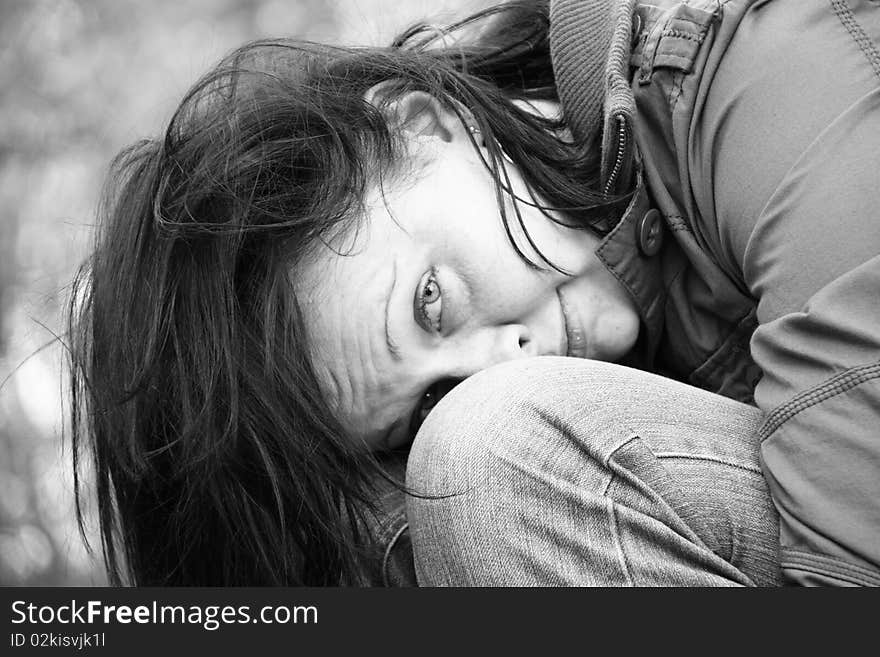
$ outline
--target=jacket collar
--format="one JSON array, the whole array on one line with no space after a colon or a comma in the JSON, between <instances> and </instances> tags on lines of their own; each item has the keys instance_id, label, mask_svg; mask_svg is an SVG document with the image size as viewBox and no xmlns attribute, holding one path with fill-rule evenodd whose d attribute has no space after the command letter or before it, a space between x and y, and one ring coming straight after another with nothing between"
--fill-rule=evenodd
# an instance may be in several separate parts
<instances>
[{"instance_id":1,"label":"jacket collar","mask_svg":"<svg viewBox=\"0 0 880 657\"><path fill-rule=\"evenodd\" d=\"M666 295L661 266L663 255L645 256L639 248L639 225L650 209L649 197L638 166L633 127L635 102L629 79L629 67L636 0L550 0L550 46L557 88L565 117L574 137L583 143L592 143L602 128L602 181L607 194L617 194L632 190L635 182L635 191L623 216L598 247L596 255L627 290L635 302L642 320L642 332L634 355L638 366L651 367L661 335Z\"/></svg>"},{"instance_id":2,"label":"jacket collar","mask_svg":"<svg viewBox=\"0 0 880 657\"><path fill-rule=\"evenodd\" d=\"M632 124L635 113L635 103L629 80L629 66L632 32L632 20L637 0L550 0L550 48L557 87L567 122L574 136L583 143L593 142L602 126L602 178L606 193L626 192L630 182L631 169L621 170L620 166L631 167Z\"/></svg>"}]
</instances>

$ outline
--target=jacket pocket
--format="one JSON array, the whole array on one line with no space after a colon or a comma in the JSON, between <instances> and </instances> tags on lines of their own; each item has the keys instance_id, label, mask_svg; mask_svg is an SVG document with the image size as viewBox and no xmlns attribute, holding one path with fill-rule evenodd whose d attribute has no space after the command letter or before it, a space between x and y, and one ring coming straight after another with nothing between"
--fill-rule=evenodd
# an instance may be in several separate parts
<instances>
[{"instance_id":1,"label":"jacket pocket","mask_svg":"<svg viewBox=\"0 0 880 657\"><path fill-rule=\"evenodd\" d=\"M678 5L666 11L647 5L639 7L637 14L643 26L635 47L632 64L638 67L636 78L639 84L643 85L652 83L654 70L669 69L683 73L690 73L693 69L694 62L714 22L720 19L721 13L718 2L705 2L706 8L683 4Z\"/></svg>"},{"instance_id":2,"label":"jacket pocket","mask_svg":"<svg viewBox=\"0 0 880 657\"><path fill-rule=\"evenodd\" d=\"M751 337L757 327L756 311L752 308L736 325L732 332L726 337L718 349L689 376L689 382L696 386L754 406L754 390L763 372L752 358L749 345Z\"/></svg>"}]
</instances>

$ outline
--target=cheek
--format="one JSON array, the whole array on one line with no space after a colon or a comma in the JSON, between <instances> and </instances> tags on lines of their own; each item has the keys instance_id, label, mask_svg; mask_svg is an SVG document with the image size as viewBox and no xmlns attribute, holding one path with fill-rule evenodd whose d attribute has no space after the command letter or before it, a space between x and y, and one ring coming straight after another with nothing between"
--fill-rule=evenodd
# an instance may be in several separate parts
<instances>
[{"instance_id":1,"label":"cheek","mask_svg":"<svg viewBox=\"0 0 880 657\"><path fill-rule=\"evenodd\" d=\"M587 344L587 357L600 360L613 361L619 360L631 350L638 336L640 325L640 320L634 303L626 290L591 253L592 261L586 274L566 284L566 296L575 308L582 323Z\"/></svg>"},{"instance_id":2,"label":"cheek","mask_svg":"<svg viewBox=\"0 0 880 657\"><path fill-rule=\"evenodd\" d=\"M602 360L615 361L626 355L633 347L638 337L640 326L640 318L633 302L626 291L614 280L614 285L602 286L594 290L593 301L595 311L592 329L594 358Z\"/></svg>"},{"instance_id":3,"label":"cheek","mask_svg":"<svg viewBox=\"0 0 880 657\"><path fill-rule=\"evenodd\" d=\"M597 353L596 358L603 360L614 361L621 359L633 348L638 337L640 328L640 318L631 308L618 307L606 315L600 329L601 341L597 345Z\"/></svg>"}]
</instances>

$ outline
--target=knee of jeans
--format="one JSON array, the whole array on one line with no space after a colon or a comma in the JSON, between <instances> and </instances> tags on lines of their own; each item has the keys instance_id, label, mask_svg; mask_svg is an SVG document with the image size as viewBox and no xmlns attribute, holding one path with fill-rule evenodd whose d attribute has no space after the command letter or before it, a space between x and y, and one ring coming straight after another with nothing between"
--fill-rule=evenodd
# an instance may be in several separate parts
<instances>
[{"instance_id":1,"label":"knee of jeans","mask_svg":"<svg viewBox=\"0 0 880 657\"><path fill-rule=\"evenodd\" d=\"M446 395L431 412L415 438L408 457L406 483L411 494L407 499L407 512L419 582L423 585L469 581L483 544L482 533L492 530L492 521L499 519L498 505L506 506L515 498L508 489L517 487L517 457L502 453L508 448L515 452L519 434L510 424L523 412L524 399L518 390L518 382L529 374L519 364L485 370L467 379Z\"/></svg>"},{"instance_id":2,"label":"knee of jeans","mask_svg":"<svg viewBox=\"0 0 880 657\"><path fill-rule=\"evenodd\" d=\"M461 383L441 400L428 417L413 442L407 466L407 485L415 494L446 495L464 493L476 482L485 481L488 469L496 473L500 462L506 470L519 469L518 463L534 471L547 467L562 475L558 470L573 466L582 467L590 449L582 440L584 434L600 435L613 425L615 432L620 427L600 409L591 408L588 400L573 401L565 392L566 367L572 359L540 357L507 362L479 372ZM597 452L592 460L601 466L605 455L600 453L601 441L596 441ZM587 362L581 361L577 365L581 379ZM577 423L577 432L568 428L572 421Z\"/></svg>"},{"instance_id":3,"label":"knee of jeans","mask_svg":"<svg viewBox=\"0 0 880 657\"><path fill-rule=\"evenodd\" d=\"M523 401L519 394L518 380L526 374L522 365L526 361L515 361L484 370L463 381L446 395L429 414L415 438L410 451L407 469L407 484L417 492L429 494L447 494L461 491L467 487L471 470L485 460L485 451L488 447L487 441L517 414Z\"/></svg>"},{"instance_id":4,"label":"knee of jeans","mask_svg":"<svg viewBox=\"0 0 880 657\"><path fill-rule=\"evenodd\" d=\"M587 514L605 512L602 504L583 501L600 500L608 481L607 462L598 442L586 438L618 430L615 419L592 407L589 401L574 400L564 387L572 373L570 362L544 357L506 363L484 370L458 385L434 408L413 442L407 465L407 515L413 543L416 570L421 584L470 583L492 563L485 555L497 541L527 544L536 530L552 520L549 510L579 509L576 522L584 522ZM590 363L574 364L581 376Z\"/></svg>"}]
</instances>

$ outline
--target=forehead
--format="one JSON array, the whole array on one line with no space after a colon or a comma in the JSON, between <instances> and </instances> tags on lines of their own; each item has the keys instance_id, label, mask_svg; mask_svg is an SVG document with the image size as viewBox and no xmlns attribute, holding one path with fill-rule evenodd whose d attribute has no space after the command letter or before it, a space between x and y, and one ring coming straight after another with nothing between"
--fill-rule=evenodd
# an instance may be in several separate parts
<instances>
[{"instance_id":1,"label":"forehead","mask_svg":"<svg viewBox=\"0 0 880 657\"><path fill-rule=\"evenodd\" d=\"M293 285L302 304L308 306L307 323L325 316L343 301L350 301L349 297L361 297L373 287L370 283L378 273L392 264L391 254L402 245L408 233L397 223L395 213L390 209L391 197L385 193L371 193L365 201L363 214L357 217L342 231L325 240L316 241L308 255L296 266L293 277Z\"/></svg>"}]
</instances>

